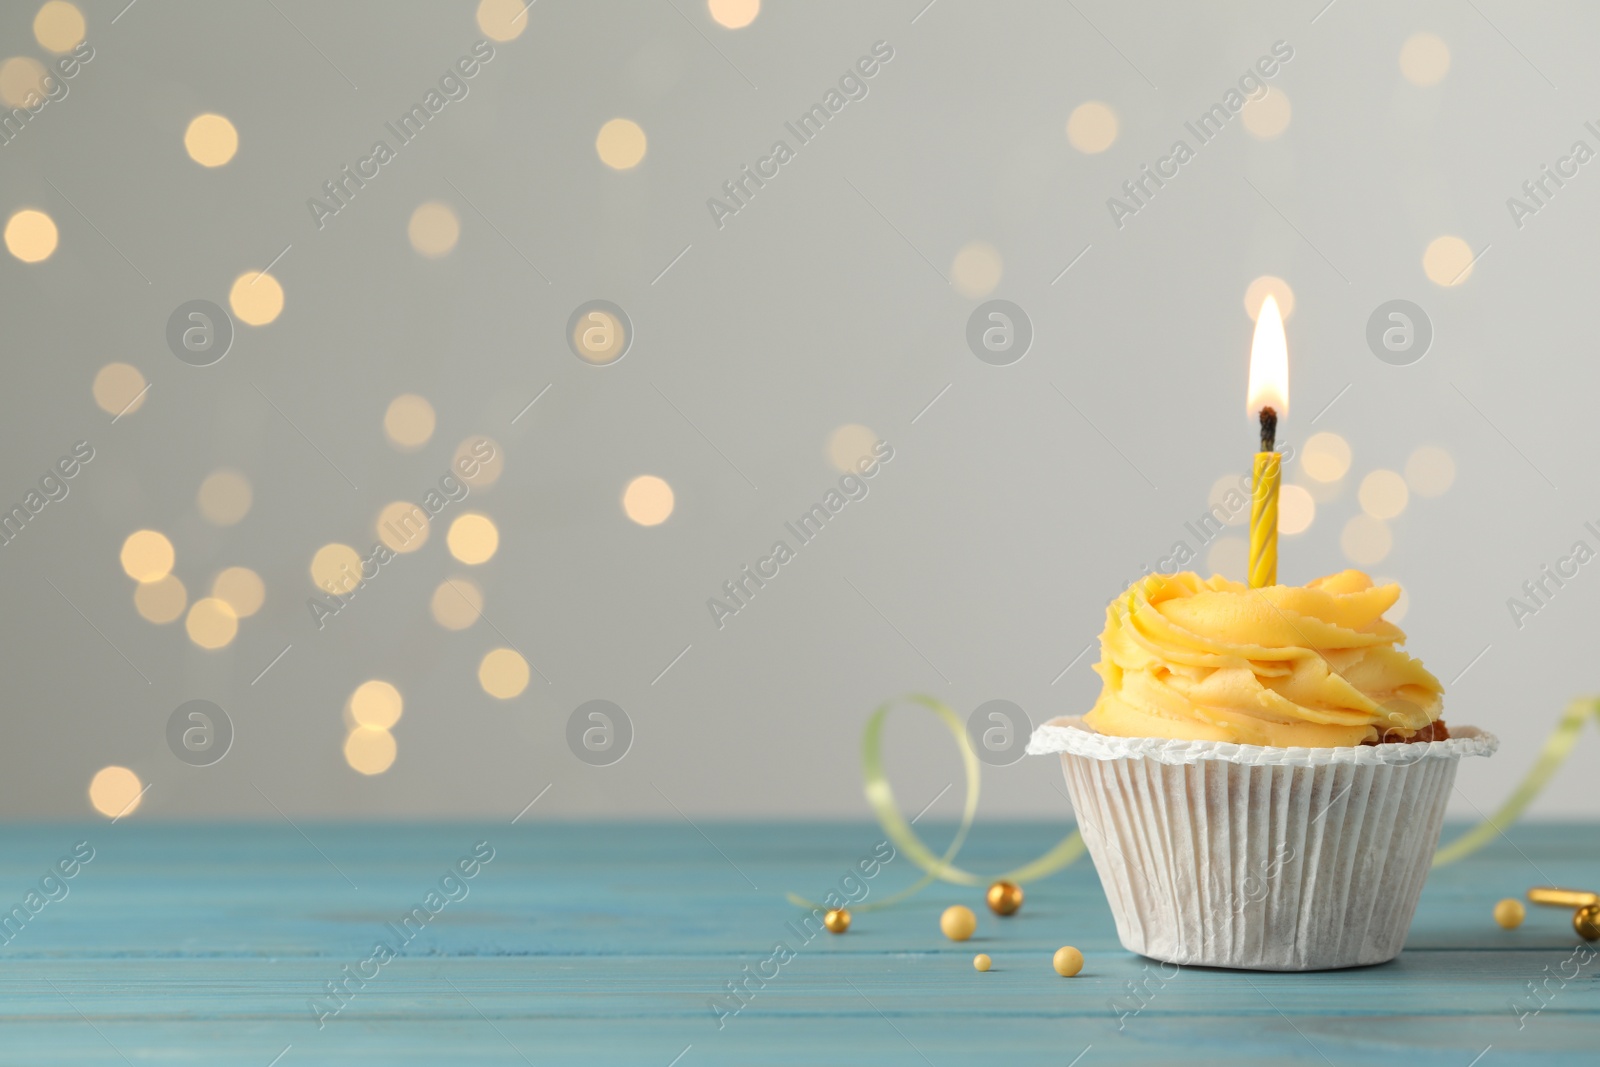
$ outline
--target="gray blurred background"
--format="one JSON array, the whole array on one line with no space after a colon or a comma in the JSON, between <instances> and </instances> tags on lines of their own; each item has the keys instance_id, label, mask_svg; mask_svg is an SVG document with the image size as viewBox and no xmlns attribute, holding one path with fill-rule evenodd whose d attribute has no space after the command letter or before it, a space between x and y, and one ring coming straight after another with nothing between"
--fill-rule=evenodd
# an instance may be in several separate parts
<instances>
[{"instance_id":1,"label":"gray blurred background","mask_svg":"<svg viewBox=\"0 0 1600 1067\"><path fill-rule=\"evenodd\" d=\"M90 816L90 781L107 766L136 775L141 818L413 817L539 816L861 816L859 732L881 700L922 691L967 717L988 700L1011 700L1035 722L1089 708L1105 601L1184 540L1196 568L1243 575L1243 526L1204 544L1189 529L1221 479L1247 473L1255 440L1244 406L1251 282L1272 275L1288 285L1292 405L1279 437L1325 465L1284 470L1316 517L1282 544L1280 580L1298 582L1354 565L1403 584L1409 646L1447 685L1447 720L1497 731L1500 755L1463 767L1455 815L1487 812L1510 792L1569 699L1592 690L1600 562L1530 602L1521 589L1583 541L1600 550L1600 476L1590 456L1595 389L1592 237L1600 220L1600 163L1561 165L1600 114L1599 13L1578 4L1438 3L777 2L739 29L720 25L704 0L511 4L78 2L93 56L0 147L0 214L44 212L59 235L47 259L0 254L5 330L0 499L12 508L81 440L95 456L0 549L6 736L0 751L0 812L9 818ZM370 551L384 506L424 499L464 443L489 437L503 463L318 629L310 564L325 544ZM706 605L834 487L857 439L889 442L894 458L720 630ZM952 737L927 713L907 706L891 720L885 745L901 805L953 817L963 792ZM269 267L284 303L270 323L239 322L225 358L195 367L168 348L168 318L194 299L226 307L236 278ZM481 40L494 56L320 229L307 202L357 162ZM982 816L1068 818L1052 759L985 767ZM403 695L390 767L363 775L346 758L351 693L376 678ZM166 537L185 593L171 622L143 618L119 553L139 529ZM625 359L596 367L568 344L568 319L594 299L620 306L634 329ZM222 707L235 733L224 758L198 767L167 739L173 710L194 699ZM260 576L266 600L220 648L204 639L213 577L233 566ZM1021 360L980 359L966 339L973 312L996 298L1021 307L1033 336ZM568 720L596 698L621 707L634 735L624 759L578 758ZM33 58L0 78L11 94L58 58L35 33L36 3L0 11L0 59ZM1254 102L1203 146L1186 126L1223 99L1278 41L1293 49ZM1379 359L1368 320L1390 300L1413 301L1433 328L1427 353ZM807 144L787 129L880 42L893 53ZM1196 151L1119 229L1106 202L1181 139ZM719 227L707 202L781 140L794 156ZM1534 812L1594 815L1579 765L1598 751L1591 733ZM190 158L184 132L201 113L226 117L238 152L215 168ZM203 515L201 485L222 469L249 483L249 511L225 525ZM446 531L466 511L494 522L499 550L480 565L453 558ZM405 451L385 431L391 402L413 394L435 413L426 443ZM502 647L532 664L526 689L500 700L479 683L479 662ZM624 490L641 474L671 485L671 516L645 527L624 512ZM482 591L482 617L449 630L430 605L469 582ZM1519 221L1506 202L1548 166L1578 170ZM645 156L620 170L601 128L620 117L644 132ZM71 12L42 18L48 42L71 46ZM1329 461L1320 432L1349 443L1348 471ZM38 255L36 217L15 232L22 253ZM375 733L351 760L388 763Z\"/></svg>"}]
</instances>

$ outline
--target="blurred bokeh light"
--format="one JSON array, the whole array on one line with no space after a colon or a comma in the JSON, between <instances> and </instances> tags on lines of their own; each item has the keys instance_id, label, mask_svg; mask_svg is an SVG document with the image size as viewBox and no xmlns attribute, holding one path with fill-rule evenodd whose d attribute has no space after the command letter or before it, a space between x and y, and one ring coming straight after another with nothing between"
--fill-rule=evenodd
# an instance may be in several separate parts
<instances>
[{"instance_id":1,"label":"blurred bokeh light","mask_svg":"<svg viewBox=\"0 0 1600 1067\"><path fill-rule=\"evenodd\" d=\"M215 470L202 482L197 495L197 505L203 517L212 524L223 527L238 524L248 513L253 503L253 494L250 480L239 471L227 468Z\"/></svg>"},{"instance_id":2,"label":"blurred bokeh light","mask_svg":"<svg viewBox=\"0 0 1600 1067\"><path fill-rule=\"evenodd\" d=\"M1344 477L1351 465L1352 453L1348 442L1338 434L1330 432L1318 432L1307 439L1300 456L1301 466L1306 476L1320 482L1334 482Z\"/></svg>"},{"instance_id":3,"label":"blurred bokeh light","mask_svg":"<svg viewBox=\"0 0 1600 1067\"><path fill-rule=\"evenodd\" d=\"M478 679L485 693L502 700L509 700L521 694L529 683L530 673L526 660L514 650L507 648L498 648L485 655L479 664Z\"/></svg>"},{"instance_id":4,"label":"blurred bokeh light","mask_svg":"<svg viewBox=\"0 0 1600 1067\"><path fill-rule=\"evenodd\" d=\"M953 286L964 296L974 299L986 297L999 285L1004 270L1000 254L992 245L980 241L969 243L959 250L951 264L950 279Z\"/></svg>"},{"instance_id":5,"label":"blurred bokeh light","mask_svg":"<svg viewBox=\"0 0 1600 1067\"><path fill-rule=\"evenodd\" d=\"M28 263L37 263L49 258L57 248L59 236L57 228L52 218L44 212L33 209L24 209L13 214L8 221L3 235L8 251L19 260Z\"/></svg>"},{"instance_id":6,"label":"blurred bokeh light","mask_svg":"<svg viewBox=\"0 0 1600 1067\"><path fill-rule=\"evenodd\" d=\"M1076 107L1069 116L1066 127L1067 138L1072 147L1086 154L1099 154L1110 148L1117 138L1119 130L1118 118L1109 105L1099 101L1088 101Z\"/></svg>"},{"instance_id":7,"label":"blurred bokeh light","mask_svg":"<svg viewBox=\"0 0 1600 1067\"><path fill-rule=\"evenodd\" d=\"M194 161L207 168L215 168L227 164L236 154L239 142L238 133L232 122L222 115L211 113L204 113L193 119L186 130L184 138L185 150Z\"/></svg>"},{"instance_id":8,"label":"blurred bokeh light","mask_svg":"<svg viewBox=\"0 0 1600 1067\"><path fill-rule=\"evenodd\" d=\"M135 811L142 802L143 785L137 775L127 767L112 765L103 768L95 774L91 780L88 791L91 804L98 813L108 818L115 819Z\"/></svg>"},{"instance_id":9,"label":"blurred bokeh light","mask_svg":"<svg viewBox=\"0 0 1600 1067\"><path fill-rule=\"evenodd\" d=\"M175 563L175 550L170 540L163 534L155 530L141 529L129 535L122 545L120 556L121 565L129 577L141 582L155 582L169 574Z\"/></svg>"},{"instance_id":10,"label":"blurred bokeh light","mask_svg":"<svg viewBox=\"0 0 1600 1067\"><path fill-rule=\"evenodd\" d=\"M631 480L624 491L622 504L625 514L633 521L642 526L655 526L665 522L674 510L675 498L672 488L664 479L651 475L642 475Z\"/></svg>"},{"instance_id":11,"label":"blurred bokeh light","mask_svg":"<svg viewBox=\"0 0 1600 1067\"><path fill-rule=\"evenodd\" d=\"M80 9L75 5L65 0L47 0L36 13L33 23L34 34L41 47L53 53L62 54L71 51L84 40L86 33L86 21Z\"/></svg>"},{"instance_id":12,"label":"blurred bokeh light","mask_svg":"<svg viewBox=\"0 0 1600 1067\"><path fill-rule=\"evenodd\" d=\"M632 169L640 163L647 151L647 141L644 131L637 123L625 118L616 118L604 123L597 136L595 146L600 159L609 167L619 170Z\"/></svg>"},{"instance_id":13,"label":"blurred bokeh light","mask_svg":"<svg viewBox=\"0 0 1600 1067\"><path fill-rule=\"evenodd\" d=\"M1409 37L1403 44L1399 54L1399 65L1403 75L1412 84L1422 87L1431 87L1441 82L1448 73L1451 65L1451 54L1448 45L1436 35L1428 32L1420 32Z\"/></svg>"},{"instance_id":14,"label":"blurred bokeh light","mask_svg":"<svg viewBox=\"0 0 1600 1067\"><path fill-rule=\"evenodd\" d=\"M220 649L231 643L238 632L238 616L228 602L216 597L207 597L195 601L191 606L185 621L188 636L199 647L208 650Z\"/></svg>"}]
</instances>

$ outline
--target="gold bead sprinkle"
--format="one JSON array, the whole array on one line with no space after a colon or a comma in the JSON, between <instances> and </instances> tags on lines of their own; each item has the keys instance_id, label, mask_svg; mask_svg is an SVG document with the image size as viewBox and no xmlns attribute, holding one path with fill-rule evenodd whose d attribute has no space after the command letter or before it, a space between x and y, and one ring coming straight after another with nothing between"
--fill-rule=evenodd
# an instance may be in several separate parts
<instances>
[{"instance_id":1,"label":"gold bead sprinkle","mask_svg":"<svg viewBox=\"0 0 1600 1067\"><path fill-rule=\"evenodd\" d=\"M1586 941L1600 940L1600 905L1589 905L1578 910L1574 915L1573 924L1575 931Z\"/></svg>"},{"instance_id":2,"label":"gold bead sprinkle","mask_svg":"<svg viewBox=\"0 0 1600 1067\"><path fill-rule=\"evenodd\" d=\"M1531 902L1546 905L1579 908L1600 904L1600 895L1588 891L1565 889L1553 887L1537 887L1529 889L1527 896Z\"/></svg>"},{"instance_id":3,"label":"gold bead sprinkle","mask_svg":"<svg viewBox=\"0 0 1600 1067\"><path fill-rule=\"evenodd\" d=\"M975 931L977 923L975 914L968 908L962 905L953 905L944 911L940 919L940 928L946 937L954 941L966 941Z\"/></svg>"},{"instance_id":4,"label":"gold bead sprinkle","mask_svg":"<svg viewBox=\"0 0 1600 1067\"><path fill-rule=\"evenodd\" d=\"M826 929L832 933L841 934L847 931L851 922L851 915L848 910L840 908L826 911L823 922Z\"/></svg>"},{"instance_id":5,"label":"gold bead sprinkle","mask_svg":"<svg viewBox=\"0 0 1600 1067\"><path fill-rule=\"evenodd\" d=\"M1493 917L1497 924L1504 929L1514 929L1520 926L1524 920L1526 911L1521 902L1512 898L1507 898L1498 902L1493 909Z\"/></svg>"},{"instance_id":6,"label":"gold bead sprinkle","mask_svg":"<svg viewBox=\"0 0 1600 1067\"><path fill-rule=\"evenodd\" d=\"M1056 972L1063 977L1073 977L1081 971L1085 960L1077 948L1070 946L1064 946L1055 952L1052 963Z\"/></svg>"},{"instance_id":7,"label":"gold bead sprinkle","mask_svg":"<svg viewBox=\"0 0 1600 1067\"><path fill-rule=\"evenodd\" d=\"M994 883L988 888L986 897L988 905L995 914L1002 916L1011 916L1022 906L1024 896L1022 888L1014 882L1001 880Z\"/></svg>"}]
</instances>

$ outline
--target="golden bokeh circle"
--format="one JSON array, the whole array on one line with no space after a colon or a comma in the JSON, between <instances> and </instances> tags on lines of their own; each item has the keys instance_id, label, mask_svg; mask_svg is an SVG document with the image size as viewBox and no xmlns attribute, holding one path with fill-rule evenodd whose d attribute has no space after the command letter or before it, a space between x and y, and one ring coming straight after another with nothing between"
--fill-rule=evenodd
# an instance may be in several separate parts
<instances>
[{"instance_id":1,"label":"golden bokeh circle","mask_svg":"<svg viewBox=\"0 0 1600 1067\"><path fill-rule=\"evenodd\" d=\"M236 154L239 141L237 130L229 119L219 114L204 113L195 117L187 127L184 137L185 149L192 160L207 168L219 167L228 163Z\"/></svg>"},{"instance_id":2,"label":"golden bokeh circle","mask_svg":"<svg viewBox=\"0 0 1600 1067\"><path fill-rule=\"evenodd\" d=\"M1370 566L1380 562L1387 557L1392 548L1392 535L1386 522L1366 514L1353 516L1347 523L1341 534L1341 548L1348 559L1359 566Z\"/></svg>"},{"instance_id":3,"label":"golden bokeh circle","mask_svg":"<svg viewBox=\"0 0 1600 1067\"><path fill-rule=\"evenodd\" d=\"M481 31L492 40L503 42L515 39L527 28L529 17L526 10L532 5L521 0L480 0L476 13L476 21Z\"/></svg>"},{"instance_id":4,"label":"golden bokeh circle","mask_svg":"<svg viewBox=\"0 0 1600 1067\"><path fill-rule=\"evenodd\" d=\"M10 216L4 231L4 238L8 251L19 260L26 263L38 263L50 257L57 248L59 241L59 234L53 219L45 212L34 209L23 209Z\"/></svg>"},{"instance_id":5,"label":"golden bokeh circle","mask_svg":"<svg viewBox=\"0 0 1600 1067\"><path fill-rule=\"evenodd\" d=\"M1399 52L1399 66L1406 80L1420 87L1431 87L1441 82L1449 72L1451 64L1451 53L1447 44L1435 34L1420 31L1407 38Z\"/></svg>"},{"instance_id":6,"label":"golden bokeh circle","mask_svg":"<svg viewBox=\"0 0 1600 1067\"><path fill-rule=\"evenodd\" d=\"M138 411L143 405L147 395L145 378L138 369L126 363L115 362L106 365L97 373L92 385L92 394L97 405L104 411L115 416Z\"/></svg>"},{"instance_id":7,"label":"golden bokeh circle","mask_svg":"<svg viewBox=\"0 0 1600 1067\"><path fill-rule=\"evenodd\" d=\"M473 582L465 578L454 578L443 581L436 588L430 601L430 611L435 621L443 628L454 631L464 630L472 626L481 616L484 600L482 590Z\"/></svg>"},{"instance_id":8,"label":"golden bokeh circle","mask_svg":"<svg viewBox=\"0 0 1600 1067\"><path fill-rule=\"evenodd\" d=\"M514 650L509 648L498 648L485 655L481 661L478 670L478 678L481 686L487 694L502 700L512 699L524 691L530 679L530 672L526 660Z\"/></svg>"},{"instance_id":9,"label":"golden bokeh circle","mask_svg":"<svg viewBox=\"0 0 1600 1067\"><path fill-rule=\"evenodd\" d=\"M200 647L209 650L219 649L231 643L238 631L238 616L228 602L216 597L207 597L196 600L190 608L185 621L186 630L191 640Z\"/></svg>"},{"instance_id":10,"label":"golden bokeh circle","mask_svg":"<svg viewBox=\"0 0 1600 1067\"><path fill-rule=\"evenodd\" d=\"M265 587L263 580L253 569L241 566L233 566L220 571L213 582L211 595L227 604L238 618L247 618L257 613L264 603Z\"/></svg>"},{"instance_id":11,"label":"golden bokeh circle","mask_svg":"<svg viewBox=\"0 0 1600 1067\"><path fill-rule=\"evenodd\" d=\"M169 539L162 533L149 529L140 529L129 535L125 540L120 553L120 563L128 576L139 582L155 582L167 576L172 570L175 563L175 550Z\"/></svg>"},{"instance_id":12,"label":"golden bokeh circle","mask_svg":"<svg viewBox=\"0 0 1600 1067\"><path fill-rule=\"evenodd\" d=\"M1268 87L1266 93L1257 98L1246 101L1241 112L1242 121L1248 133L1260 140L1272 140L1281 135L1289 126L1292 116L1292 106L1286 94L1276 87Z\"/></svg>"},{"instance_id":13,"label":"golden bokeh circle","mask_svg":"<svg viewBox=\"0 0 1600 1067\"><path fill-rule=\"evenodd\" d=\"M1371 472L1363 478L1358 491L1358 500L1364 512L1374 518L1385 520L1394 518L1404 512L1409 499L1407 484L1400 474L1391 470L1379 469Z\"/></svg>"},{"instance_id":14,"label":"golden bokeh circle","mask_svg":"<svg viewBox=\"0 0 1600 1067\"><path fill-rule=\"evenodd\" d=\"M320 589L333 594L344 595L354 590L361 578L362 559L353 547L340 543L331 543L321 547L313 556L310 566L310 573L314 584Z\"/></svg>"},{"instance_id":15,"label":"golden bokeh circle","mask_svg":"<svg viewBox=\"0 0 1600 1067\"><path fill-rule=\"evenodd\" d=\"M1293 290L1284 279L1271 275L1263 275L1252 280L1245 291L1244 304L1248 315L1254 322L1258 317L1262 306L1269 295L1275 298L1282 319L1287 321L1293 313L1295 305L1295 295Z\"/></svg>"},{"instance_id":16,"label":"golden bokeh circle","mask_svg":"<svg viewBox=\"0 0 1600 1067\"><path fill-rule=\"evenodd\" d=\"M1408 459L1405 468L1406 483L1412 491L1425 498L1435 498L1443 495L1454 483L1456 472L1455 463L1449 452L1438 446L1425 445L1414 450Z\"/></svg>"},{"instance_id":17,"label":"golden bokeh circle","mask_svg":"<svg viewBox=\"0 0 1600 1067\"><path fill-rule=\"evenodd\" d=\"M30 56L14 56L0 62L0 102L11 108L31 107L36 107L45 97L43 82L48 72L42 63Z\"/></svg>"},{"instance_id":18,"label":"golden bokeh circle","mask_svg":"<svg viewBox=\"0 0 1600 1067\"><path fill-rule=\"evenodd\" d=\"M252 271L240 275L233 284L228 297L234 316L249 325L265 325L275 320L284 308L284 292L279 282L269 273Z\"/></svg>"},{"instance_id":19,"label":"golden bokeh circle","mask_svg":"<svg viewBox=\"0 0 1600 1067\"><path fill-rule=\"evenodd\" d=\"M408 238L415 251L428 258L439 258L453 250L460 237L460 220L453 208L446 203L435 201L421 203L413 212L408 223Z\"/></svg>"},{"instance_id":20,"label":"golden bokeh circle","mask_svg":"<svg viewBox=\"0 0 1600 1067\"><path fill-rule=\"evenodd\" d=\"M427 512L418 505L404 501L396 501L385 506L380 512L376 521L376 533L380 541L396 553L410 553L418 550L426 544L430 533L431 523Z\"/></svg>"},{"instance_id":21,"label":"golden bokeh circle","mask_svg":"<svg viewBox=\"0 0 1600 1067\"><path fill-rule=\"evenodd\" d=\"M84 40L86 33L86 21L79 8L66 0L48 0L40 8L33 21L33 30L36 39L43 48L54 53L63 54L72 50Z\"/></svg>"},{"instance_id":22,"label":"golden bokeh circle","mask_svg":"<svg viewBox=\"0 0 1600 1067\"><path fill-rule=\"evenodd\" d=\"M135 772L123 766L112 765L102 768L93 776L88 789L90 803L99 814L114 819L136 811L142 801L143 785Z\"/></svg>"},{"instance_id":23,"label":"golden bokeh circle","mask_svg":"<svg viewBox=\"0 0 1600 1067\"><path fill-rule=\"evenodd\" d=\"M358 726L349 732L343 748L343 753L347 763L352 769L366 776L382 774L392 766L397 756L397 744L389 730L363 726Z\"/></svg>"},{"instance_id":24,"label":"golden bokeh circle","mask_svg":"<svg viewBox=\"0 0 1600 1067\"><path fill-rule=\"evenodd\" d=\"M709 14L714 21L725 28L738 29L748 26L758 16L760 9L760 0L707 0Z\"/></svg>"},{"instance_id":25,"label":"golden bokeh circle","mask_svg":"<svg viewBox=\"0 0 1600 1067\"><path fill-rule=\"evenodd\" d=\"M1330 432L1319 432L1306 440L1300 456L1301 468L1307 476L1319 482L1336 482L1347 473L1352 461L1352 453L1348 442L1338 434Z\"/></svg>"},{"instance_id":26,"label":"golden bokeh circle","mask_svg":"<svg viewBox=\"0 0 1600 1067\"><path fill-rule=\"evenodd\" d=\"M167 624L179 618L187 608L187 592L183 584L176 576L169 573L156 581L138 583L134 593L134 601L137 612L147 621L157 624Z\"/></svg>"},{"instance_id":27,"label":"golden bokeh circle","mask_svg":"<svg viewBox=\"0 0 1600 1067\"><path fill-rule=\"evenodd\" d=\"M1119 130L1118 118L1109 105L1099 101L1088 101L1075 108L1070 114L1066 127L1067 138L1073 148L1086 154L1098 154L1107 150L1116 140Z\"/></svg>"},{"instance_id":28,"label":"golden bokeh circle","mask_svg":"<svg viewBox=\"0 0 1600 1067\"><path fill-rule=\"evenodd\" d=\"M1442 235L1428 244L1423 257L1424 271L1428 278L1439 286L1448 287L1462 284L1470 277L1474 269L1474 254L1465 240L1453 235Z\"/></svg>"},{"instance_id":29,"label":"golden bokeh circle","mask_svg":"<svg viewBox=\"0 0 1600 1067\"><path fill-rule=\"evenodd\" d=\"M205 519L216 526L230 526L240 522L248 513L253 503L253 493L251 484L247 477L236 470L225 468L214 471L202 482L197 495L198 508Z\"/></svg>"},{"instance_id":30,"label":"golden bokeh circle","mask_svg":"<svg viewBox=\"0 0 1600 1067\"><path fill-rule=\"evenodd\" d=\"M829 462L835 469L845 473L860 474L860 464L866 461L875 460L874 448L880 439L874 431L862 424L845 424L835 429L828 438L825 451Z\"/></svg>"},{"instance_id":31,"label":"golden bokeh circle","mask_svg":"<svg viewBox=\"0 0 1600 1067\"><path fill-rule=\"evenodd\" d=\"M655 526L665 522L674 510L675 498L672 488L664 479L651 475L641 475L629 482L623 494L623 509L628 518L642 526Z\"/></svg>"},{"instance_id":32,"label":"golden bokeh circle","mask_svg":"<svg viewBox=\"0 0 1600 1067\"><path fill-rule=\"evenodd\" d=\"M385 434L392 445L403 451L414 451L422 447L432 438L436 425L436 414L430 402L424 397L414 394L402 394L393 399L386 410L384 418Z\"/></svg>"},{"instance_id":33,"label":"golden bokeh circle","mask_svg":"<svg viewBox=\"0 0 1600 1067\"><path fill-rule=\"evenodd\" d=\"M495 440L481 434L476 434L462 441L457 447L452 457L452 472L477 489L487 488L497 482L504 470L504 451Z\"/></svg>"},{"instance_id":34,"label":"golden bokeh circle","mask_svg":"<svg viewBox=\"0 0 1600 1067\"><path fill-rule=\"evenodd\" d=\"M355 722L364 727L387 730L394 726L403 715L403 699L398 689L387 681L373 679L364 682L354 690L350 699L350 713Z\"/></svg>"},{"instance_id":35,"label":"golden bokeh circle","mask_svg":"<svg viewBox=\"0 0 1600 1067\"><path fill-rule=\"evenodd\" d=\"M600 160L613 169L626 170L637 166L645 156L647 149L647 138L641 127L633 121L625 118L614 118L604 124L597 135L595 147Z\"/></svg>"},{"instance_id":36,"label":"golden bokeh circle","mask_svg":"<svg viewBox=\"0 0 1600 1067\"><path fill-rule=\"evenodd\" d=\"M571 340L574 351L583 359L596 365L606 365L616 361L626 352L629 342L629 326L617 315L603 307L592 307L579 314L573 323Z\"/></svg>"},{"instance_id":37,"label":"golden bokeh circle","mask_svg":"<svg viewBox=\"0 0 1600 1067\"><path fill-rule=\"evenodd\" d=\"M1303 486L1292 484L1281 485L1279 505L1278 532L1283 535L1296 535L1302 533L1312 525L1316 512L1316 503L1311 493Z\"/></svg>"},{"instance_id":38,"label":"golden bokeh circle","mask_svg":"<svg viewBox=\"0 0 1600 1067\"><path fill-rule=\"evenodd\" d=\"M954 257L950 270L950 283L964 296L974 299L980 299L989 295L998 287L1003 275L1003 263L1000 253L993 245L980 241L975 241L963 246Z\"/></svg>"},{"instance_id":39,"label":"golden bokeh circle","mask_svg":"<svg viewBox=\"0 0 1600 1067\"><path fill-rule=\"evenodd\" d=\"M480 513L470 512L459 516L452 522L447 534L447 543L450 553L460 562L471 565L481 564L492 558L497 550L499 539L498 528L489 517Z\"/></svg>"},{"instance_id":40,"label":"golden bokeh circle","mask_svg":"<svg viewBox=\"0 0 1600 1067\"><path fill-rule=\"evenodd\" d=\"M1307 490L1319 506L1329 505L1339 500L1344 494L1347 487L1344 478L1329 482L1319 481L1308 477L1305 481L1297 483Z\"/></svg>"}]
</instances>

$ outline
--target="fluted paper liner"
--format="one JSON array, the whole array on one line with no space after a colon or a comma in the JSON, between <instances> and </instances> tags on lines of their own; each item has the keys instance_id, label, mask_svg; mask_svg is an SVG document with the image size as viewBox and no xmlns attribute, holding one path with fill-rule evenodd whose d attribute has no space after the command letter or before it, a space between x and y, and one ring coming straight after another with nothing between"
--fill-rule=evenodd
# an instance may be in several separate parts
<instances>
[{"instance_id":1,"label":"fluted paper liner","mask_svg":"<svg viewBox=\"0 0 1600 1067\"><path fill-rule=\"evenodd\" d=\"M1028 754L1059 753L1078 822L1113 912L1120 940L1131 951L1176 964L1287 971L1341 968L1386 962L1400 953L1440 834L1446 804L1461 757L1495 752L1497 738L1473 727L1457 728L1448 741L1329 748L1273 747L1100 735L1074 717L1051 720L1033 732Z\"/></svg>"}]
</instances>

